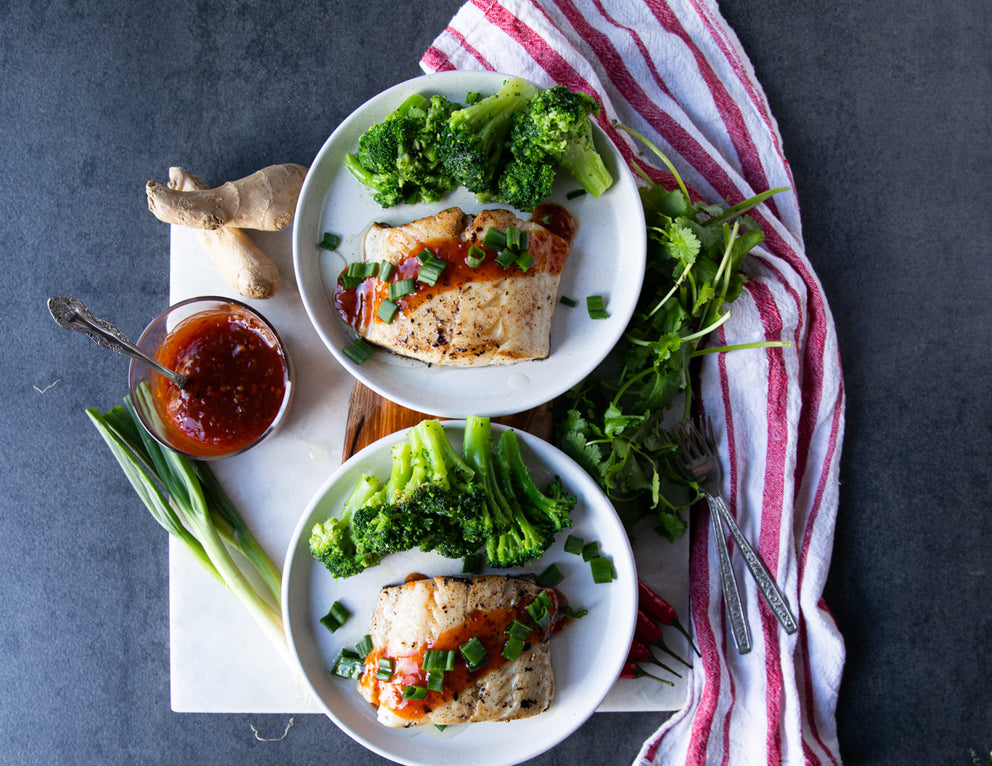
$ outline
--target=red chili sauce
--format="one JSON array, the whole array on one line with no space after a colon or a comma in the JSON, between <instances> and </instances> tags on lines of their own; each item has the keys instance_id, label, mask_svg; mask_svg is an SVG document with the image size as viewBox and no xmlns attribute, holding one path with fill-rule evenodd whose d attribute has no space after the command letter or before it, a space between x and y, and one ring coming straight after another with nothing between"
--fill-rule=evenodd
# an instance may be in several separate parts
<instances>
[{"instance_id":1,"label":"red chili sauce","mask_svg":"<svg viewBox=\"0 0 992 766\"><path fill-rule=\"evenodd\" d=\"M412 277L415 281L416 291L400 298L396 302L401 312L405 309L412 309L438 292L459 288L467 283L502 279L506 277L508 269L495 262L498 252L475 242L446 238L419 243L397 263L390 283ZM569 246L577 230L577 223L564 207L553 203L538 205L530 220L541 225L557 237L531 237L527 250L535 260L529 271L557 274L563 269ZM374 321L383 321L376 316L380 305L388 296L389 284L376 277L366 277L356 287L344 287L339 279L333 290L333 303L338 313L349 326L359 329L368 327ZM425 249L447 264L433 286L416 280L422 264L417 256ZM481 248L486 258L480 265L473 267L468 264L469 250L473 247Z\"/></svg>"},{"instance_id":2,"label":"red chili sauce","mask_svg":"<svg viewBox=\"0 0 992 766\"><path fill-rule=\"evenodd\" d=\"M178 449L191 454L209 456L236 451L249 445L265 433L279 413L285 396L287 363L276 341L252 316L213 312L204 312L185 319L170 332L156 351L155 359L191 379L182 389L162 375L152 375L152 389L155 405Z\"/></svg>"},{"instance_id":3,"label":"red chili sauce","mask_svg":"<svg viewBox=\"0 0 992 766\"><path fill-rule=\"evenodd\" d=\"M495 671L509 662L502 654L507 637L504 633L514 620L533 625L525 608L534 598L529 598L516 605L487 612L473 611L464 623L439 635L431 644L422 646L410 654L389 658L382 649L374 650L364 660L363 671L358 683L372 692L370 696L373 706L384 705L399 717L412 721L419 719L436 707L458 696L486 675ZM470 671L458 652L454 670L444 672L444 688L440 691L429 691L423 700L403 699L403 689L409 685L426 687L427 673L422 668L425 652L431 650L456 650L473 637L478 637L489 656L486 664L474 671ZM545 588L552 601L553 615L551 622L544 628L534 628L526 641L523 656L532 648L550 639L570 621L564 612L565 598L557 589ZM380 658L392 659L394 672L388 682L376 678Z\"/></svg>"}]
</instances>

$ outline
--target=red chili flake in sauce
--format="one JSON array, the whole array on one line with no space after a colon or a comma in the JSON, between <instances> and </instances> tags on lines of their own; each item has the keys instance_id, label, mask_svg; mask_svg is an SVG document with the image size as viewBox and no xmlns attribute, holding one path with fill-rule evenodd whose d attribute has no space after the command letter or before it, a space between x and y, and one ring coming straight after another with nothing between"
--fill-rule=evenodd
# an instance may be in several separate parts
<instances>
[{"instance_id":1,"label":"red chili flake in sauce","mask_svg":"<svg viewBox=\"0 0 992 766\"><path fill-rule=\"evenodd\" d=\"M152 375L153 397L159 413L175 440L177 448L189 453L206 456L236 451L249 445L265 433L280 411L286 391L286 361L276 341L253 317L212 312L206 312L186 318L170 332L156 352L156 360L191 379L183 389L160 375Z\"/></svg>"}]
</instances>

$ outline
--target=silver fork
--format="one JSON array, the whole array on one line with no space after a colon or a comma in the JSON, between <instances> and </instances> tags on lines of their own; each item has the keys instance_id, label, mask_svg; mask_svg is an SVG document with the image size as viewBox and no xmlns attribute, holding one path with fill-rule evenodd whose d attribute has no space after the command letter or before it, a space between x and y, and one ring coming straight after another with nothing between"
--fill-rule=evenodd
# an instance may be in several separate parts
<instances>
[{"instance_id":1,"label":"silver fork","mask_svg":"<svg viewBox=\"0 0 992 766\"><path fill-rule=\"evenodd\" d=\"M719 518L722 522L718 536L718 551L726 539L722 531L722 524L726 525L741 551L748 569L755 580L759 591L786 632L792 634L798 630L798 624L783 593L760 557L752 547L730 512L722 495L722 485L723 469L718 457L712 422L709 421L705 432L690 422L681 429L677 438L685 458L685 468L694 478L706 497L711 511L711 518ZM721 574L723 570L723 563L721 559ZM731 612L732 628L734 616Z\"/></svg>"}]
</instances>

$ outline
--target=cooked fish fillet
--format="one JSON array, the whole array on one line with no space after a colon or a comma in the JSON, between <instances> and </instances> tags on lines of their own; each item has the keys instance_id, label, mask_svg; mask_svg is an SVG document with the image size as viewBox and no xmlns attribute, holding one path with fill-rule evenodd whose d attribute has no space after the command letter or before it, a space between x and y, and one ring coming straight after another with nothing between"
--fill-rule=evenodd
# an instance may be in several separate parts
<instances>
[{"instance_id":1,"label":"cooked fish fillet","mask_svg":"<svg viewBox=\"0 0 992 766\"><path fill-rule=\"evenodd\" d=\"M499 656L505 640L504 630L515 619L527 620L523 607L543 589L530 580L501 576L439 577L416 580L381 590L368 632L374 645L358 688L363 697L377 707L378 721L387 727L407 727L431 723L443 725L484 721L505 721L533 716L546 710L552 702L555 687L548 634L536 631L524 652L513 662ZM446 691L429 695L422 703L409 703L400 698L404 685L422 683L416 676L425 648L455 649L476 634L489 648L489 665L470 675L461 664L459 669L445 674ZM396 670L389 683L375 680L379 657L393 659Z\"/></svg>"},{"instance_id":2,"label":"cooked fish fillet","mask_svg":"<svg viewBox=\"0 0 992 766\"><path fill-rule=\"evenodd\" d=\"M389 261L399 268L427 248L449 263L435 286L418 285L418 293L398 300L399 310L390 324L375 316L386 291L382 285L355 326L362 338L402 355L438 365L471 366L507 364L549 356L551 324L562 270L569 251L569 242L536 223L517 218L513 211L502 209L485 210L473 217L456 207L400 226L372 225L364 238L364 261L373 262ZM505 269L491 262L475 270L464 265L464 255L470 245L481 244L491 226L503 232L512 225L528 233L528 251L534 258L534 264L524 272L515 265Z\"/></svg>"}]
</instances>

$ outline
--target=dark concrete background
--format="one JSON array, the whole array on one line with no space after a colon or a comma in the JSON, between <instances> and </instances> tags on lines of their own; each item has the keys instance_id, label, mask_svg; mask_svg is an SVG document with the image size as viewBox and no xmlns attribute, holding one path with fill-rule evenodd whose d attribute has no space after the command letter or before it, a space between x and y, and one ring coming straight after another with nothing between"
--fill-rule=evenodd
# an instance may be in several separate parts
<instances>
[{"instance_id":1,"label":"dark concrete background","mask_svg":"<svg viewBox=\"0 0 992 766\"><path fill-rule=\"evenodd\" d=\"M0 287L4 333L0 417L0 764L380 763L321 716L299 716L285 741L263 744L252 735L280 736L285 716L173 714L169 702L166 535L134 512L131 492L84 418L85 406L111 407L124 391L124 362L55 327L44 306L49 295L77 294L133 334L167 301L169 232L146 211L142 186L180 162L211 179L235 178L277 160L308 164L336 123L374 92L418 73L418 57L461 3L457 0L410 4L386 0L355 2L64 1L7 3L0 11L0 257L12 268ZM849 401L837 535L827 599L847 640L849 656L837 711L843 755L847 764L988 764L992 747L990 446L992 236L987 179L992 175L992 12L987 0L938 4L914 0L811 2L726 0L720 6L751 57L782 131L802 202L806 244L837 319ZM538 764L630 762L658 715L598 715Z\"/></svg>"}]
</instances>

